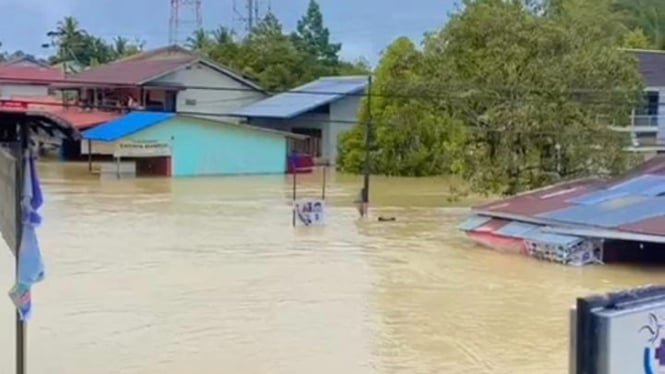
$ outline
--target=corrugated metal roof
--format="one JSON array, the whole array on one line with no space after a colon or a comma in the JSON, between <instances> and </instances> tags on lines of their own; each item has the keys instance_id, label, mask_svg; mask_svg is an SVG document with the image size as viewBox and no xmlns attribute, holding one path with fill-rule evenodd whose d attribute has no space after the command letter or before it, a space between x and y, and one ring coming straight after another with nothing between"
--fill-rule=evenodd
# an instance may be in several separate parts
<instances>
[{"instance_id":1,"label":"corrugated metal roof","mask_svg":"<svg viewBox=\"0 0 665 374\"><path fill-rule=\"evenodd\" d=\"M91 129L83 132L82 137L85 139L108 142L117 140L165 121L174 117L176 113L135 111Z\"/></svg>"},{"instance_id":2,"label":"corrugated metal roof","mask_svg":"<svg viewBox=\"0 0 665 374\"><path fill-rule=\"evenodd\" d=\"M620 230L645 234L652 234L661 235L665 236L665 213L664 215L653 217L643 220L620 226L619 228Z\"/></svg>"},{"instance_id":3,"label":"corrugated metal roof","mask_svg":"<svg viewBox=\"0 0 665 374\"><path fill-rule=\"evenodd\" d=\"M458 225L458 229L463 231L467 231L475 229L491 220L491 218L490 217L474 215L465 220L465 221Z\"/></svg>"},{"instance_id":4,"label":"corrugated metal roof","mask_svg":"<svg viewBox=\"0 0 665 374\"><path fill-rule=\"evenodd\" d=\"M64 79L64 74L62 70L57 68L37 66L22 66L9 65L5 66L0 66L0 81L7 81L29 83L38 83L46 85L52 82Z\"/></svg>"},{"instance_id":5,"label":"corrugated metal roof","mask_svg":"<svg viewBox=\"0 0 665 374\"><path fill-rule=\"evenodd\" d=\"M569 200L569 202L577 204L585 205L595 205L604 202L608 200L615 199L626 195L629 193L622 191L617 191L607 190L603 189L586 194L573 199Z\"/></svg>"},{"instance_id":6,"label":"corrugated metal roof","mask_svg":"<svg viewBox=\"0 0 665 374\"><path fill-rule=\"evenodd\" d=\"M540 215L543 217L561 222L582 224L585 225L613 228L661 215L665 212L665 198L660 197L650 198L645 197L625 204L618 204L614 201L609 201L603 204L592 206L576 206Z\"/></svg>"},{"instance_id":7,"label":"corrugated metal roof","mask_svg":"<svg viewBox=\"0 0 665 374\"><path fill-rule=\"evenodd\" d=\"M538 229L539 226L531 224L521 222L513 221L502 227L496 231L496 234L504 236L514 237L519 238L523 238L525 234L531 231Z\"/></svg>"},{"instance_id":8,"label":"corrugated metal roof","mask_svg":"<svg viewBox=\"0 0 665 374\"><path fill-rule=\"evenodd\" d=\"M249 105L233 113L233 115L245 117L289 119L324 105L364 90L368 83L368 78L365 76L349 76L345 77L325 77L296 88L292 90Z\"/></svg>"},{"instance_id":9,"label":"corrugated metal roof","mask_svg":"<svg viewBox=\"0 0 665 374\"><path fill-rule=\"evenodd\" d=\"M574 244L582 239L578 237L560 234L550 233L552 232L546 232L541 229L539 229L526 232L523 239L533 242L545 243L549 244L565 246L573 245Z\"/></svg>"},{"instance_id":10,"label":"corrugated metal roof","mask_svg":"<svg viewBox=\"0 0 665 374\"><path fill-rule=\"evenodd\" d=\"M624 181L609 188L610 190L619 192L626 192L629 194L640 194L645 192L645 191L658 186L665 187L665 176L657 175L646 174Z\"/></svg>"}]
</instances>

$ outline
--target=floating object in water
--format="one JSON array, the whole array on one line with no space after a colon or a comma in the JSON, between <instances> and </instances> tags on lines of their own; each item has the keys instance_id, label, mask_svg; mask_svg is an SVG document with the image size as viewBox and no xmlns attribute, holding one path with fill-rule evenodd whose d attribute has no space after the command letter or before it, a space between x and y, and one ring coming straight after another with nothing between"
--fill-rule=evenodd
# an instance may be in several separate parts
<instances>
[{"instance_id":1,"label":"floating object in water","mask_svg":"<svg viewBox=\"0 0 665 374\"><path fill-rule=\"evenodd\" d=\"M392 222L396 221L396 217L386 217L380 216L378 219L379 222Z\"/></svg>"}]
</instances>

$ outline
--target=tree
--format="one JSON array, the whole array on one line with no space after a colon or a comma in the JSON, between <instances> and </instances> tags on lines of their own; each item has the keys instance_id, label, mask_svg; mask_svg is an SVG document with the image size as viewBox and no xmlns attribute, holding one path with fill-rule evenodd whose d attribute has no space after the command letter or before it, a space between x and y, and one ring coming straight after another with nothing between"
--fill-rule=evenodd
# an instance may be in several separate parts
<instances>
[{"instance_id":1,"label":"tree","mask_svg":"<svg viewBox=\"0 0 665 374\"><path fill-rule=\"evenodd\" d=\"M291 35L297 48L306 55L310 57L315 61L329 68L335 68L339 62L339 54L341 47L341 43L331 43L330 38L330 32L328 28L324 26L323 16L319 5L316 0L310 0L306 13L297 23L297 32Z\"/></svg>"},{"instance_id":2,"label":"tree","mask_svg":"<svg viewBox=\"0 0 665 374\"><path fill-rule=\"evenodd\" d=\"M291 88L305 82L307 78L302 65L303 57L295 47L288 36L284 34L282 26L274 14L268 13L256 26L241 45L239 53L239 60L235 65L243 67L243 72L256 78L268 90L283 90Z\"/></svg>"},{"instance_id":3,"label":"tree","mask_svg":"<svg viewBox=\"0 0 665 374\"><path fill-rule=\"evenodd\" d=\"M652 43L646 35L642 30L638 28L627 33L623 37L621 43L621 47L625 48L634 49L650 49L653 47Z\"/></svg>"},{"instance_id":4,"label":"tree","mask_svg":"<svg viewBox=\"0 0 665 374\"><path fill-rule=\"evenodd\" d=\"M393 153L411 139L434 133L449 146L438 148L451 157L449 161L437 161L439 168L420 167L424 174L462 173L481 191L510 193L539 186L561 178L621 171L629 161L622 150L622 139L608 128L608 124L622 124L641 95L641 78L632 57L616 48L623 32L615 26L609 8L594 8L595 23L582 22L582 16L593 11L579 0L559 0L556 8L534 8L520 1L477 0L465 2L463 10L453 15L445 27L427 35L420 62L397 63L386 60L400 61L396 55L414 56L413 49L402 46L398 54L394 43L377 68L377 86L381 87L383 81L391 82L388 96L398 103L384 108L380 103L374 104L377 123L388 113L390 119L399 118L394 113L405 114L407 109L417 111L409 117L425 124L415 132L396 126L389 132L395 139L392 143L379 141L381 134L377 124L377 149L372 152L377 172L385 173L389 166L381 167L383 155ZM340 165L346 169L350 163L344 161L361 145L347 140L342 148ZM414 175L409 169L396 166L391 170L404 175ZM394 71L389 81L380 77L379 71ZM408 74L411 78L395 79L396 74ZM458 128L458 121L464 122L463 130ZM404 158L393 157L397 165Z\"/></svg>"},{"instance_id":5,"label":"tree","mask_svg":"<svg viewBox=\"0 0 665 374\"><path fill-rule=\"evenodd\" d=\"M661 0L617 0L614 5L614 8L622 18L623 23L632 30L641 29L650 41L651 46L657 49L665 49L665 3Z\"/></svg>"},{"instance_id":6,"label":"tree","mask_svg":"<svg viewBox=\"0 0 665 374\"><path fill-rule=\"evenodd\" d=\"M141 41L130 42L130 40L121 36L119 36L113 39L113 45L112 47L115 58L121 58L131 56L142 52L145 43Z\"/></svg>"},{"instance_id":7,"label":"tree","mask_svg":"<svg viewBox=\"0 0 665 374\"><path fill-rule=\"evenodd\" d=\"M372 172L389 175L418 176L447 174L459 171L464 136L464 123L447 112L437 110L435 102L422 99L411 95L413 87L423 80L423 55L407 37L397 38L387 49L377 68L372 89L372 110L376 112L373 122L375 130L372 145ZM341 135L339 165L342 170L349 172L360 172L363 168L366 130L368 119L367 97L360 108L360 121L352 130Z\"/></svg>"},{"instance_id":8,"label":"tree","mask_svg":"<svg viewBox=\"0 0 665 374\"><path fill-rule=\"evenodd\" d=\"M213 41L207 31L203 29L198 29L187 39L186 46L193 50L201 53L206 54L212 49L213 45Z\"/></svg>"}]
</instances>

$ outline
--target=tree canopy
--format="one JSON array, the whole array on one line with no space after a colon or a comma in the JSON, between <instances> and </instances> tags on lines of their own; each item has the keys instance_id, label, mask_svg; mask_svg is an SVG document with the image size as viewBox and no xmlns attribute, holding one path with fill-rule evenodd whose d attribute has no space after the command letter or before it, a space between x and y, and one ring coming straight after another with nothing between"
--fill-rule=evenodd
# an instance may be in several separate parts
<instances>
[{"instance_id":1,"label":"tree canopy","mask_svg":"<svg viewBox=\"0 0 665 374\"><path fill-rule=\"evenodd\" d=\"M539 186L560 178L622 171L630 160L622 150L624 140L608 128L609 124L623 123L641 95L641 80L634 58L617 48L624 35L624 29L613 25L615 15L608 6L591 8L588 2L577 0L556 1L557 9L535 8L523 1L476 0L465 2L462 10L452 16L445 26L428 34L421 50L405 38L397 39L386 51L376 70L372 102L376 132L371 154L373 173L393 175L429 175L458 174L470 179L481 191L510 193ZM358 173L367 117L362 116L357 127L342 136L338 161L342 170ZM585 22L583 15L594 13L595 23Z\"/></svg>"}]
</instances>

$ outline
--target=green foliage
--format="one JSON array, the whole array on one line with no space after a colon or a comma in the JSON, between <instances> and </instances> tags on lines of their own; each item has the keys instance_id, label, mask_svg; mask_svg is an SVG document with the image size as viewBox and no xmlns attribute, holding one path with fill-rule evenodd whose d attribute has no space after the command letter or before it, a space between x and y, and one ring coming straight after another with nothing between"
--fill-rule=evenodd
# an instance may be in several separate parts
<instances>
[{"instance_id":1,"label":"green foliage","mask_svg":"<svg viewBox=\"0 0 665 374\"><path fill-rule=\"evenodd\" d=\"M651 42L642 29L638 28L629 32L624 35L622 40L620 44L622 48L637 49L651 49L653 46Z\"/></svg>"},{"instance_id":2,"label":"green foliage","mask_svg":"<svg viewBox=\"0 0 665 374\"><path fill-rule=\"evenodd\" d=\"M452 16L445 27L427 35L421 52L408 39L400 38L387 49L376 71L372 103L376 134L371 150L373 173L396 175L424 175L453 174L465 176L480 191L510 193L541 186L561 178L622 171L629 161L622 150L623 140L608 128L608 124L627 123L627 116L641 95L641 79L634 60L616 47L623 36L623 28L615 25L615 16L605 0L594 0L595 8L581 0L557 0L542 8L520 1L477 0L465 2L463 10ZM360 123L342 138L339 160L342 170L358 172L362 164L364 145L363 138L367 116L361 111ZM595 22L587 22L593 13Z\"/></svg>"},{"instance_id":3,"label":"green foliage","mask_svg":"<svg viewBox=\"0 0 665 374\"><path fill-rule=\"evenodd\" d=\"M622 23L632 30L641 29L648 38L650 46L656 49L665 49L665 2L661 0L615 0L614 9L620 14Z\"/></svg>"},{"instance_id":4,"label":"green foliage","mask_svg":"<svg viewBox=\"0 0 665 374\"><path fill-rule=\"evenodd\" d=\"M318 2L314 0L310 0L306 13L297 23L297 32L293 33L292 37L294 44L298 50L310 59L319 63L322 67L332 71L338 66L339 60L339 53L341 49L341 44L337 43L331 43L329 30L324 25L323 17Z\"/></svg>"},{"instance_id":5,"label":"green foliage","mask_svg":"<svg viewBox=\"0 0 665 374\"><path fill-rule=\"evenodd\" d=\"M51 63L55 64L73 62L83 66L89 66L106 63L118 58L126 57L132 54L139 53L143 47L143 43L138 41L133 43L126 39L121 37L116 38L111 44L103 39L93 35L81 28L77 19L73 17L69 16L59 22L55 30L51 31L47 34L51 39L50 45L55 48L55 54L50 59Z\"/></svg>"}]
</instances>

